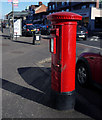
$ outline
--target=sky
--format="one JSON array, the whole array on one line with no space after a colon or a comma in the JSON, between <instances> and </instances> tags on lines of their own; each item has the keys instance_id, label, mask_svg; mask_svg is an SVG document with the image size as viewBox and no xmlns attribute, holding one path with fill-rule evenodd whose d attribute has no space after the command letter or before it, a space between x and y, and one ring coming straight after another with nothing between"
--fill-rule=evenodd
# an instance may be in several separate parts
<instances>
[{"instance_id":1,"label":"sky","mask_svg":"<svg viewBox=\"0 0 102 120\"><path fill-rule=\"evenodd\" d=\"M19 1L17 9L16 7L14 7L14 11L20 11L25 10L27 6L34 5L38 5L38 3L40 1L44 2L42 3L45 4L47 7L49 0L31 0L26 0L26 3L25 0L17 0ZM4 19L4 15L7 14L12 11L12 4L8 3L8 0L3 0L1 1L0 2L0 12L1 10L0 15L0 19ZM37 2L35 1L39 1Z\"/></svg>"}]
</instances>

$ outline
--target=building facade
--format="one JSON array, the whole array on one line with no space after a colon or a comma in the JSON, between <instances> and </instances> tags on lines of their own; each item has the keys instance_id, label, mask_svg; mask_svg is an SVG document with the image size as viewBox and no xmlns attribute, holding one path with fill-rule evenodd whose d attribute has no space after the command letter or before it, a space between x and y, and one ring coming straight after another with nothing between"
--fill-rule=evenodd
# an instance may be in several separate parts
<instances>
[{"instance_id":1,"label":"building facade","mask_svg":"<svg viewBox=\"0 0 102 120\"><path fill-rule=\"evenodd\" d=\"M26 10L27 11L31 12L30 13L29 16L26 17L26 22L30 22L35 23L38 21L41 22L39 21L43 21L42 20L46 14L47 9L47 5L46 7L42 2L39 2L38 5L32 5L27 7Z\"/></svg>"},{"instance_id":2,"label":"building facade","mask_svg":"<svg viewBox=\"0 0 102 120\"><path fill-rule=\"evenodd\" d=\"M63 2L49 2L48 5L48 13L50 14L56 12L62 11L73 12L82 16L83 19L82 20L81 24L85 26L90 31L98 31L102 30L102 24L101 26L102 20L102 1L100 0L95 0L88 2L86 1L88 0L84 0L84 2L72 2L72 0L67 0Z\"/></svg>"}]
</instances>

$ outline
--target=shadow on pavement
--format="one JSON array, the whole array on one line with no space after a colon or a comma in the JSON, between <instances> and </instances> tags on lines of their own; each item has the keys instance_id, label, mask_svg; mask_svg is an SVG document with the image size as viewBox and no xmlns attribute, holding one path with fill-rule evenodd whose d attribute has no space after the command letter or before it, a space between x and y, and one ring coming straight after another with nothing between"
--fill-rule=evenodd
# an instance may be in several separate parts
<instances>
[{"instance_id":1,"label":"shadow on pavement","mask_svg":"<svg viewBox=\"0 0 102 120\"><path fill-rule=\"evenodd\" d=\"M91 117L95 119L102 120L102 91L98 89L91 85L86 88L83 88L78 85L78 83L76 83L76 99L75 106L75 110L80 112Z\"/></svg>"},{"instance_id":2,"label":"shadow on pavement","mask_svg":"<svg viewBox=\"0 0 102 120\"><path fill-rule=\"evenodd\" d=\"M33 45L33 43L23 41L19 41L15 40L12 42L15 42L20 43Z\"/></svg>"},{"instance_id":3,"label":"shadow on pavement","mask_svg":"<svg viewBox=\"0 0 102 120\"><path fill-rule=\"evenodd\" d=\"M32 86L33 86L34 89L32 89L16 84L3 79L2 82L2 88L6 90L21 96L25 98L38 103L46 106L52 108L57 109L53 106L53 102L51 100L51 95L50 97L51 91L51 82L50 75L49 75L42 71L43 67L41 69L38 67L25 67L21 68L18 68L18 72L22 78L23 78L26 83ZM91 117L95 119L101 120L102 118L102 97L101 92L96 89L92 88L94 87L86 88L81 88L76 82L76 95L75 110ZM50 68L45 68L48 69L50 70Z\"/></svg>"},{"instance_id":4,"label":"shadow on pavement","mask_svg":"<svg viewBox=\"0 0 102 120\"><path fill-rule=\"evenodd\" d=\"M2 79L2 88L15 94L22 96L22 97L38 103L42 104L46 106L51 107L50 98L49 100L50 96L50 92L49 94L50 90L50 89L47 85L47 92L46 90L42 91L41 90L43 89L37 90L32 89L16 84L6 80ZM38 79L36 79L36 82L34 80L33 83L30 84L34 85L34 81L35 82L35 86L38 87L38 83L40 85L39 81L44 85L43 81L45 80L41 81ZM28 81L27 80L28 79L24 80L29 83L29 78ZM19 72L23 71L19 69Z\"/></svg>"},{"instance_id":5,"label":"shadow on pavement","mask_svg":"<svg viewBox=\"0 0 102 120\"><path fill-rule=\"evenodd\" d=\"M5 39L10 39L10 36L8 35L0 35L0 37L3 37Z\"/></svg>"}]
</instances>

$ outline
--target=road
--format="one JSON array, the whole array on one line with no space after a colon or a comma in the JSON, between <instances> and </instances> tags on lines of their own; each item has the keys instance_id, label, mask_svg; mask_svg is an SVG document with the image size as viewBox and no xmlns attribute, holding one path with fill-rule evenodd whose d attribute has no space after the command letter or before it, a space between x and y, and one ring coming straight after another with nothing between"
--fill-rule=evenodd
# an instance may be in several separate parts
<instances>
[{"instance_id":1,"label":"road","mask_svg":"<svg viewBox=\"0 0 102 120\"><path fill-rule=\"evenodd\" d=\"M92 87L93 88L81 88L77 83L76 85L76 89L77 93L76 100L75 110L65 111L60 111L55 109L51 107L50 102L50 94L51 86L50 88L51 83L50 74L50 55L48 45L49 41L46 37L46 39L41 38L41 44L39 45L32 45L32 37L21 37L17 39L17 41L13 40L12 42L10 39L0 36L1 37L2 37L2 117L5 118L87 118L100 119L102 118L101 113L102 115L102 106L101 102L102 98L100 91ZM93 50L98 53L99 49L95 49L91 47L91 48L87 46L83 46L86 44L89 45L89 43L95 47L99 47L99 43L96 43L99 41L90 41L90 37L87 41L78 41L77 44L77 58L81 52L86 51L93 51Z\"/></svg>"}]
</instances>

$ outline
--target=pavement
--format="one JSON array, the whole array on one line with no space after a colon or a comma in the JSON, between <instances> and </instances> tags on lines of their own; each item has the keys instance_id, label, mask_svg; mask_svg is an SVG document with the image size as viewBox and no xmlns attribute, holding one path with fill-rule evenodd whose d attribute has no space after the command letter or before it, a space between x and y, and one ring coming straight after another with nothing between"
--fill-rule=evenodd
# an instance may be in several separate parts
<instances>
[{"instance_id":1,"label":"pavement","mask_svg":"<svg viewBox=\"0 0 102 120\"><path fill-rule=\"evenodd\" d=\"M80 92L77 92L76 100L75 109L71 110L65 110L61 111L56 109L51 106L50 96L51 90L51 56L48 50L48 38L44 39L44 35L41 40L41 44L36 46L32 45L32 37L25 37L27 38L22 37L18 38L19 39L13 41L9 39L2 38L3 56L2 54L3 59L2 66L3 67L2 72L2 118L64 118L84 118L89 119L87 118L94 119L101 119L101 113L98 108L96 108L94 104L90 104L90 100L89 102ZM77 91L83 90L82 88L78 88ZM92 90L89 94L93 95L93 91ZM87 92L86 88L84 92ZM96 97L97 95L97 91L96 93Z\"/></svg>"}]
</instances>

